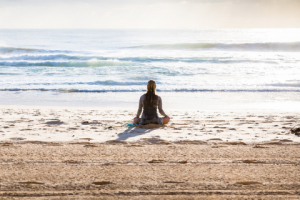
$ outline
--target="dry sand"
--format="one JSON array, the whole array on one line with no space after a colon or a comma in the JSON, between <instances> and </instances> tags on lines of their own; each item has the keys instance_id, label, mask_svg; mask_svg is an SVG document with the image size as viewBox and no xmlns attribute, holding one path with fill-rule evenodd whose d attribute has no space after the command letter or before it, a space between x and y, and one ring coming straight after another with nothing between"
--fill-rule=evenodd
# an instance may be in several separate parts
<instances>
[{"instance_id":1,"label":"dry sand","mask_svg":"<svg viewBox=\"0 0 300 200\"><path fill-rule=\"evenodd\" d=\"M135 110L103 110L48 108L28 108L22 107L8 108L0 107L0 199L6 199L22 197L22 199L203 199L300 199L300 138L290 132L291 127L299 126L299 113L256 113L244 112L238 113L205 111L196 111L187 113L183 111L173 111L168 113L172 118L171 123L164 127L154 126L132 128L122 127L135 115Z\"/></svg>"},{"instance_id":2,"label":"dry sand","mask_svg":"<svg viewBox=\"0 0 300 200\"><path fill-rule=\"evenodd\" d=\"M0 141L51 141L68 142L83 141L104 142L110 140L137 141L146 138L157 138L170 141L187 140L242 142L249 144L254 144L267 141L274 142L278 142L282 140L290 140L293 142L300 142L300 138L290 133L290 129L294 127L300 126L300 118L299 113L270 112L266 113L237 112L221 111L223 112L205 111L196 111L192 112L178 111L167 111L171 118L170 122L167 126L139 127L123 127L124 124L131 123L136 113L136 110L107 110L47 108L14 107L8 108L0 107Z\"/></svg>"}]
</instances>

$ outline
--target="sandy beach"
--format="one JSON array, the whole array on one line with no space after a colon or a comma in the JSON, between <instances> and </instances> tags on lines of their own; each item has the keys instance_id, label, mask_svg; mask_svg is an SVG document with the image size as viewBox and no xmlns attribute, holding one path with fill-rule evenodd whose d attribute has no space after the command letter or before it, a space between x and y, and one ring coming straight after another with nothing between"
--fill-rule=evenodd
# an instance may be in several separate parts
<instances>
[{"instance_id":1,"label":"sandy beach","mask_svg":"<svg viewBox=\"0 0 300 200\"><path fill-rule=\"evenodd\" d=\"M106 109L16 106L1 106L0 133L1 137L0 152L0 192L1 198L50 199L206 199L238 199L249 198L280 199L298 199L300 194L299 186L300 162L299 151L300 137L290 132L291 128L300 126L298 113L276 111L272 112L256 112L242 111L238 112L220 111L189 111L169 110L169 114L172 118L169 124L164 126L152 125L133 127L124 127L136 113L136 109Z\"/></svg>"},{"instance_id":2,"label":"sandy beach","mask_svg":"<svg viewBox=\"0 0 300 200\"><path fill-rule=\"evenodd\" d=\"M108 142L104 144L81 142L70 143L38 142L1 143L1 166L0 170L1 178L1 199L7 199L21 197L25 199L250 199L298 199L300 194L299 187L299 145L286 143L280 145L272 143L257 146L253 145L233 145L232 143L212 144L197 142L177 142L167 143L155 140L146 140L142 142L135 143L119 142Z\"/></svg>"},{"instance_id":3,"label":"sandy beach","mask_svg":"<svg viewBox=\"0 0 300 200\"><path fill-rule=\"evenodd\" d=\"M129 1L62 0L46 1L18 0L0 0L0 199L56 200L73 199L134 199L138 200L209 199L300 199L300 49L300 0L269 0L243 1L239 0ZM132 124L138 112L141 124L161 122L157 117L171 117L167 125L149 124L136 126Z\"/></svg>"},{"instance_id":4,"label":"sandy beach","mask_svg":"<svg viewBox=\"0 0 300 200\"><path fill-rule=\"evenodd\" d=\"M1 141L32 141L55 142L74 142L87 141L100 143L112 140L121 141L138 141L148 138L152 138L170 141L187 140L199 140L205 142L242 142L246 144L258 144L264 142L300 142L300 138L290 132L290 128L300 126L299 117L298 113L284 112L265 112L265 113L242 111L238 112L222 111L168 111L168 115L172 118L169 124L165 126L153 125L133 127L124 127L127 123L132 123L131 119L136 115L136 109L120 109L110 110L102 108L98 109L84 108L79 109L73 108L51 107L39 107L33 108L22 106L17 107L9 106L5 108L2 106L0 112L1 116L0 123L0 127Z\"/></svg>"}]
</instances>

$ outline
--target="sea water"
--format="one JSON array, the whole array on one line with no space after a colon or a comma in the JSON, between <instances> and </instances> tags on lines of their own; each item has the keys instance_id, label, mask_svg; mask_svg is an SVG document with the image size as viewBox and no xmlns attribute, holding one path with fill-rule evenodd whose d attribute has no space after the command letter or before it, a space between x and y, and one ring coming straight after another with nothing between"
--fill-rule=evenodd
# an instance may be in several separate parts
<instances>
[{"instance_id":1,"label":"sea water","mask_svg":"<svg viewBox=\"0 0 300 200\"><path fill-rule=\"evenodd\" d=\"M236 92L245 94L270 93L293 93L290 100L296 99L300 91L300 29L235 29L213 30L21 30L12 29L8 30L0 30L0 102L13 100L21 103L26 98L30 101L43 98L49 100L57 98L50 95L59 95L65 99L77 99L73 96L84 96L86 101L91 101L95 98L94 94L105 93L112 93L116 97L118 93L131 92L140 94L145 91L148 80L152 79L156 81L158 92L195 92L191 96L206 93L223 93ZM39 96L30 99L29 96ZM263 96L269 95L259 94Z\"/></svg>"}]
</instances>

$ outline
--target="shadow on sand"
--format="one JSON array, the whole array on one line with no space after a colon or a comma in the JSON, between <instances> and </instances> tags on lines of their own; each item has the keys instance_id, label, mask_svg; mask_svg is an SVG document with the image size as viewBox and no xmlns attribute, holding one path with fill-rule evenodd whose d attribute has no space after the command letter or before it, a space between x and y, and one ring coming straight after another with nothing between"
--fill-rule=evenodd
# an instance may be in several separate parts
<instances>
[{"instance_id":1,"label":"shadow on sand","mask_svg":"<svg viewBox=\"0 0 300 200\"><path fill-rule=\"evenodd\" d=\"M115 140L120 141L125 141L129 138L131 137L135 137L140 135L148 133L154 130L155 129L148 129L136 127L129 127L123 132L118 134L118 138Z\"/></svg>"}]
</instances>

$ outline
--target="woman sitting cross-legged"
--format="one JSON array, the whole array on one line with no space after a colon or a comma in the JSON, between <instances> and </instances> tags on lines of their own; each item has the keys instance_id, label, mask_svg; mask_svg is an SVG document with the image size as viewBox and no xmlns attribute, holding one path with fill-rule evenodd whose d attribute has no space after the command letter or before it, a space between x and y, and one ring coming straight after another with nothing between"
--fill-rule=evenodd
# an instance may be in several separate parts
<instances>
[{"instance_id":1,"label":"woman sitting cross-legged","mask_svg":"<svg viewBox=\"0 0 300 200\"><path fill-rule=\"evenodd\" d=\"M139 124L143 125L150 124L166 124L168 123L170 119L164 112L162 108L162 101L160 96L156 95L156 85L155 81L151 80L150 80L147 85L147 93L145 94L140 97L139 106L138 110L137 115L134 119L134 124ZM157 109L158 109L160 114L164 116L164 118L159 118L157 113ZM143 108L143 113L141 118L139 118L140 115L142 111Z\"/></svg>"}]
</instances>

